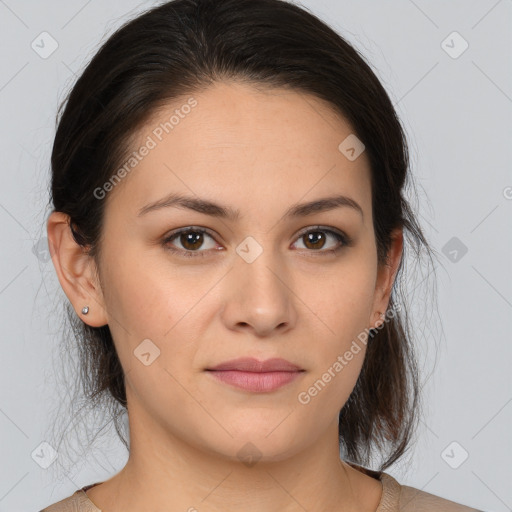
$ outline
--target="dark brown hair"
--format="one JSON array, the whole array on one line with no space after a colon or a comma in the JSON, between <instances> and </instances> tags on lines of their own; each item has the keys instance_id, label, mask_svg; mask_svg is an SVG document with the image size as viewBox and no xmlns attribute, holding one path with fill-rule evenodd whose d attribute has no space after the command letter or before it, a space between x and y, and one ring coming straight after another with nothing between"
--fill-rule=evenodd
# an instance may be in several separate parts
<instances>
[{"instance_id":1,"label":"dark brown hair","mask_svg":"<svg viewBox=\"0 0 512 512\"><path fill-rule=\"evenodd\" d=\"M118 29L102 46L85 69L61 106L52 155L51 205L54 210L67 213L75 240L98 262L105 202L96 198L93 191L108 181L130 152L130 139L156 110L179 96L203 90L214 82L231 79L255 85L284 88L310 94L326 101L349 122L355 134L364 143L371 165L372 206L379 265L385 265L392 229L404 227L404 251L389 303L390 310L399 303L406 251L413 249L418 260L423 250L432 259L432 253L405 196L406 186L409 182L409 159L406 138L390 98L374 73L356 49L319 19L302 7L280 0L175 0L149 10ZM362 370L352 393L340 413L339 434L341 452L344 459L366 467L377 450L383 457L379 470L387 468L405 453L417 425L419 406L419 377L404 299L399 312L370 338ZM108 325L96 329L84 324L67 303L68 318L77 342L80 361L79 382L88 403L107 411L122 441L128 446L118 423L119 415L127 407L123 372Z\"/></svg>"}]
</instances>

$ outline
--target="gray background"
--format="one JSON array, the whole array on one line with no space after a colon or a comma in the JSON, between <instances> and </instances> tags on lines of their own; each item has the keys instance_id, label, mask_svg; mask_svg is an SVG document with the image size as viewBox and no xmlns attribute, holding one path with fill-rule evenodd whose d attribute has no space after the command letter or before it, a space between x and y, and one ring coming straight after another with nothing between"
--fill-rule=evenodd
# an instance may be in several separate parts
<instances>
[{"instance_id":1,"label":"gray background","mask_svg":"<svg viewBox=\"0 0 512 512\"><path fill-rule=\"evenodd\" d=\"M512 124L511 1L374 1L310 0L302 2L347 38L367 58L393 99L410 141L412 169L420 192L420 220L433 247L439 252L441 265L436 269L439 317L433 317L431 329L418 333L418 349L423 358L426 413L408 464L398 464L387 470L402 483L487 511L512 511L511 463L512 386L510 369L512 318L512 211L511 132ZM0 378L0 511L35 511L70 494L80 486L107 479L124 464L127 455L111 430L98 438L93 453L72 468L63 470L64 453L46 470L38 465L36 453L44 453L50 416L66 392L54 378L60 325L62 292L44 248L49 159L58 104L96 48L118 25L155 2L79 0L68 1L0 0L1 73L0 77L1 153L0 228L1 233L0 296L2 354ZM30 46L44 30L58 42L58 49L45 59ZM414 306L419 319L431 305L420 301ZM466 40L470 47L458 56ZM86 453L88 440L81 439ZM455 30L463 37L449 36Z\"/></svg>"}]
</instances>

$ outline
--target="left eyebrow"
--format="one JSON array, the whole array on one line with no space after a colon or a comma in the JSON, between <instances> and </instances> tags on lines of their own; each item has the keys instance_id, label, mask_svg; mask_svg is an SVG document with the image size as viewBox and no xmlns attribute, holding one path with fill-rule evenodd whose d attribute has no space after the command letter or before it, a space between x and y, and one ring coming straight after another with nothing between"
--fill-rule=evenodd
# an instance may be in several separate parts
<instances>
[{"instance_id":1,"label":"left eyebrow","mask_svg":"<svg viewBox=\"0 0 512 512\"><path fill-rule=\"evenodd\" d=\"M238 220L241 216L239 210L233 209L204 199L173 193L155 202L149 204L141 208L138 213L139 217L149 212L168 207L182 208L191 210L211 216L233 220ZM361 207L356 201L349 197L342 195L335 196L319 199L309 202L291 206L285 213L283 218L305 217L317 213L331 210L342 207L348 207L359 213L364 220L364 213Z\"/></svg>"}]
</instances>

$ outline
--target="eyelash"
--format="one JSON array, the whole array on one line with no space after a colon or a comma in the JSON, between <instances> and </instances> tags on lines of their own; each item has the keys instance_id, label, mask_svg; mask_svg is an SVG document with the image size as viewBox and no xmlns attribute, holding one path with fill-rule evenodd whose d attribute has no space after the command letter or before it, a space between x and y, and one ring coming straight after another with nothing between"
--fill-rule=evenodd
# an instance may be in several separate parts
<instances>
[{"instance_id":1,"label":"eyelash","mask_svg":"<svg viewBox=\"0 0 512 512\"><path fill-rule=\"evenodd\" d=\"M306 250L307 252L311 252L315 256L324 256L336 254L343 249L352 245L352 241L346 234L329 229L322 226L316 226L302 232L298 235L297 240L310 233L322 232L332 234L342 245L334 249L324 250ZM197 233L206 234L212 238L213 237L208 230L198 227L199 228L189 227L180 229L172 233L162 241L162 245L168 250L173 253L181 255L185 257L205 257L209 251L200 251L182 250L174 248L169 245L173 240L182 234L187 233Z\"/></svg>"}]
</instances>

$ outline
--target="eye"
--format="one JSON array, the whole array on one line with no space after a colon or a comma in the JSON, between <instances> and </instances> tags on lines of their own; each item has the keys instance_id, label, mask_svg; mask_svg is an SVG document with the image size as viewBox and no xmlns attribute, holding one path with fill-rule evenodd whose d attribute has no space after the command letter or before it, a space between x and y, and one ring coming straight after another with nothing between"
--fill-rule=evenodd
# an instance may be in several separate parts
<instances>
[{"instance_id":1,"label":"eye","mask_svg":"<svg viewBox=\"0 0 512 512\"><path fill-rule=\"evenodd\" d=\"M205 251L197 251L204 243L205 235L213 241L213 237L203 228L188 227L174 232L163 240L163 245L172 252L178 253L186 257L205 256ZM176 239L181 244L182 248L178 249L169 245ZM206 248L208 249L215 248L215 243L214 245Z\"/></svg>"},{"instance_id":2,"label":"eye","mask_svg":"<svg viewBox=\"0 0 512 512\"><path fill-rule=\"evenodd\" d=\"M324 228L321 226L317 226L313 228L308 228L308 230L301 233L298 240L303 242L306 249L310 249L310 252L317 252L323 254L332 254L337 252L347 246L351 245L351 241L347 235L341 232L335 231L331 229ZM329 237L337 242L332 248L325 249L326 241Z\"/></svg>"},{"instance_id":3,"label":"eye","mask_svg":"<svg viewBox=\"0 0 512 512\"><path fill-rule=\"evenodd\" d=\"M165 238L162 243L165 248L170 251L188 257L205 257L208 253L208 249L212 250L222 250L216 246L213 237L206 229L192 226L175 231ZM301 233L298 240L303 240L307 252L316 253L323 255L336 253L345 247L351 245L351 239L344 233L325 228L321 226L317 226ZM332 248L324 249L324 248L329 237L338 243ZM198 250L205 244L205 234L212 242L209 247L202 247L206 250ZM176 240L182 247L177 249L173 244Z\"/></svg>"}]
</instances>

